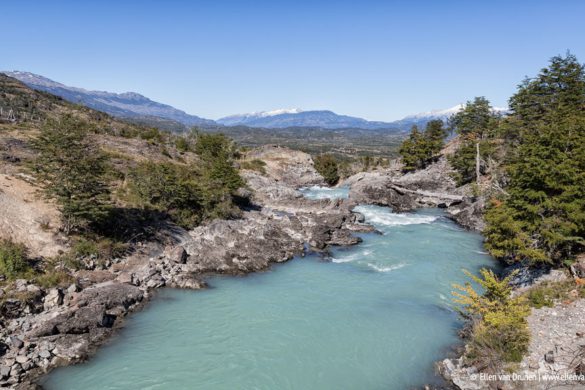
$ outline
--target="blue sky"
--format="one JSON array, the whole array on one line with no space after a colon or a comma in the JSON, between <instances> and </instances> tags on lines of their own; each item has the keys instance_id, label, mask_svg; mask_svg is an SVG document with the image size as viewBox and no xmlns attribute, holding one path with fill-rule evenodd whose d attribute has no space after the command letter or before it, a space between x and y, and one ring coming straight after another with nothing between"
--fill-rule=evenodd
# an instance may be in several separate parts
<instances>
[{"instance_id":1,"label":"blue sky","mask_svg":"<svg viewBox=\"0 0 585 390\"><path fill-rule=\"evenodd\" d=\"M193 114L214 119L230 114L281 108L324 109L374 120L393 120L412 113L450 107L479 95L486 96L494 105L503 106L524 76L536 74L552 56L570 51L585 63L585 0L467 1L304 1L147 1L20 1L2 2L0 21L0 70L24 70L34 72L69 85L116 92L135 91Z\"/></svg>"}]
</instances>

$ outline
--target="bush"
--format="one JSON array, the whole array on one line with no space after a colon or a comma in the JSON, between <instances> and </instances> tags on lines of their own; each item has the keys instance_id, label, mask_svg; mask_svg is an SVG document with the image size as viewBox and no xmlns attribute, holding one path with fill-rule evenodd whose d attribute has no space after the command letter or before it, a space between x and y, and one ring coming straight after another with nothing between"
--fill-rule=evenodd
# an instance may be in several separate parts
<instances>
[{"instance_id":1,"label":"bush","mask_svg":"<svg viewBox=\"0 0 585 390\"><path fill-rule=\"evenodd\" d=\"M216 134L196 134L197 140L195 150L201 161L196 165L190 165L166 162L155 162L149 161L140 163L128 172L128 202L144 210L154 211L165 214L179 225L187 229L195 226L205 219L214 218L229 218L239 215L240 211L235 202L237 190L245 184L233 164L233 158L237 153L234 143L224 136Z\"/></svg>"},{"instance_id":2,"label":"bush","mask_svg":"<svg viewBox=\"0 0 585 390\"><path fill-rule=\"evenodd\" d=\"M31 269L27 257L27 251L24 245L13 242L14 241L3 239L5 240L0 241L0 274L4 275L9 279L14 279L24 274Z\"/></svg>"},{"instance_id":3,"label":"bush","mask_svg":"<svg viewBox=\"0 0 585 390\"><path fill-rule=\"evenodd\" d=\"M237 149L233 141L232 141L223 134L198 134L194 150L197 155L205 161L212 161L218 159L230 160L238 155Z\"/></svg>"},{"instance_id":4,"label":"bush","mask_svg":"<svg viewBox=\"0 0 585 390\"><path fill-rule=\"evenodd\" d=\"M552 307L554 303L548 291L543 288L534 288L529 291L527 295L528 301L531 306L537 308L541 308L545 306L548 307Z\"/></svg>"},{"instance_id":5,"label":"bush","mask_svg":"<svg viewBox=\"0 0 585 390\"><path fill-rule=\"evenodd\" d=\"M40 275L35 278L35 283L41 287L45 289L55 287L66 287L72 284L76 279L64 270L50 270Z\"/></svg>"},{"instance_id":6,"label":"bush","mask_svg":"<svg viewBox=\"0 0 585 390\"><path fill-rule=\"evenodd\" d=\"M81 238L73 245L72 250L72 254L77 258L91 257L93 256L97 258L99 254L97 246L95 242L88 240L84 238Z\"/></svg>"},{"instance_id":7,"label":"bush","mask_svg":"<svg viewBox=\"0 0 585 390\"><path fill-rule=\"evenodd\" d=\"M155 128L148 128L141 132L139 136L143 139L149 141L154 144L161 143L163 140L163 135L159 129Z\"/></svg>"},{"instance_id":8,"label":"bush","mask_svg":"<svg viewBox=\"0 0 585 390\"><path fill-rule=\"evenodd\" d=\"M471 321L472 326L470 335L469 346L466 356L475 365L490 372L499 372L504 363L519 362L528 349L529 339L529 331L526 319L530 311L524 297L512 297L509 282L513 274L501 280L490 270L482 269L480 272L481 278L464 271L470 278L482 287L484 291L481 295L475 291L470 282L463 285L454 285L454 301L462 306L461 314L467 319Z\"/></svg>"},{"instance_id":9,"label":"bush","mask_svg":"<svg viewBox=\"0 0 585 390\"><path fill-rule=\"evenodd\" d=\"M175 142L175 146L179 152L185 152L189 151L191 147L190 144L185 137L181 136L179 136L176 140Z\"/></svg>"},{"instance_id":10,"label":"bush","mask_svg":"<svg viewBox=\"0 0 585 390\"><path fill-rule=\"evenodd\" d=\"M265 168L266 164L263 160L257 159L252 159L254 160L250 160L242 161L240 163L240 168L246 170L251 170L256 171L262 174L266 174L266 170Z\"/></svg>"},{"instance_id":11,"label":"bush","mask_svg":"<svg viewBox=\"0 0 585 390\"><path fill-rule=\"evenodd\" d=\"M517 218L517 212L506 204L494 198L485 213L485 218L487 225L483 235L486 237L485 247L493 256L506 262L511 263L527 258L535 262L548 262L549 258L541 251L536 248L534 241L525 231L524 224L521 219Z\"/></svg>"},{"instance_id":12,"label":"bush","mask_svg":"<svg viewBox=\"0 0 585 390\"><path fill-rule=\"evenodd\" d=\"M333 155L329 154L322 154L314 158L314 166L318 173L322 175L326 183L330 185L336 185L340 178L339 173L338 161Z\"/></svg>"},{"instance_id":13,"label":"bush","mask_svg":"<svg viewBox=\"0 0 585 390\"><path fill-rule=\"evenodd\" d=\"M203 195L201 187L201 183L198 179L199 174L182 165L167 163L156 163L151 161L138 164L129 174L131 192L140 207L152 209L166 213L179 225L187 228L192 227L201 221Z\"/></svg>"},{"instance_id":14,"label":"bush","mask_svg":"<svg viewBox=\"0 0 585 390\"><path fill-rule=\"evenodd\" d=\"M581 298L585 298L585 285L576 284L574 280L570 279L570 280L559 282L546 282L532 288L525 294L530 305L535 308L548 307L552 307L555 301L568 302Z\"/></svg>"},{"instance_id":15,"label":"bush","mask_svg":"<svg viewBox=\"0 0 585 390\"><path fill-rule=\"evenodd\" d=\"M125 243L113 240L109 238L104 238L97 236L92 238L82 237L77 238L71 250L70 255L77 259L82 258L93 257L97 259L109 259L121 257L127 253L129 249L129 245Z\"/></svg>"}]
</instances>

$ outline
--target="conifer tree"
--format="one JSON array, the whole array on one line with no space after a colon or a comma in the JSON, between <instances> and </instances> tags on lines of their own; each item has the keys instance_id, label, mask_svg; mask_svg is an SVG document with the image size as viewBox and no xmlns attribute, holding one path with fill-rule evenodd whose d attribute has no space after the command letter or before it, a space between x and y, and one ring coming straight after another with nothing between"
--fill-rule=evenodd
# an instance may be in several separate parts
<instances>
[{"instance_id":1,"label":"conifer tree","mask_svg":"<svg viewBox=\"0 0 585 390\"><path fill-rule=\"evenodd\" d=\"M105 156L91 139L87 132L87 123L68 115L58 120L49 120L43 127L39 136L34 142L34 147L39 153L34 165L34 169L43 183L48 196L56 199L62 215L64 230L68 233L74 230L85 229L102 221L107 216L110 203L110 192L104 177L107 161Z\"/></svg>"},{"instance_id":2,"label":"conifer tree","mask_svg":"<svg viewBox=\"0 0 585 390\"><path fill-rule=\"evenodd\" d=\"M548 68L543 69L536 78L524 82L510 101L512 122L518 126L507 170L509 176L508 195L500 201L496 201L486 215L488 226L486 231L487 247L495 256L512 261L526 258L536 261L559 262L571 257L585 248L585 68L570 54L565 57L554 57Z\"/></svg>"},{"instance_id":3,"label":"conifer tree","mask_svg":"<svg viewBox=\"0 0 585 390\"><path fill-rule=\"evenodd\" d=\"M404 171L412 171L425 168L436 156L441 150L444 144L444 140L447 136L447 132L441 120L432 120L426 124L425 132L421 133L416 125L412 127L410 135L401 145L399 150L404 166Z\"/></svg>"},{"instance_id":4,"label":"conifer tree","mask_svg":"<svg viewBox=\"0 0 585 390\"><path fill-rule=\"evenodd\" d=\"M476 182L479 182L483 162L487 156L486 154L490 149L491 143L490 141L495 135L498 123L498 115L494 114L493 109L487 99L483 97L477 97L472 101L468 101L463 109L450 119L451 127L460 135L461 141L461 146L457 152L451 157L450 162L457 171L458 175L457 180L459 184L464 184L470 182L475 175Z\"/></svg>"}]
</instances>

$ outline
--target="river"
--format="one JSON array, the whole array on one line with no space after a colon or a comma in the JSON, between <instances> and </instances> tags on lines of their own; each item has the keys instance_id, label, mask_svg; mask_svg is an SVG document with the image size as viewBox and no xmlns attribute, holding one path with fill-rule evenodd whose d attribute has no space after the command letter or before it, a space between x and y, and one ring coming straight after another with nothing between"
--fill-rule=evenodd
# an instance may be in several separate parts
<instances>
[{"instance_id":1,"label":"river","mask_svg":"<svg viewBox=\"0 0 585 390\"><path fill-rule=\"evenodd\" d=\"M362 234L363 243L349 248L334 248L328 259L313 255L296 258L287 263L273 266L270 271L241 277L213 277L209 281L210 288L200 291L163 289L144 311L131 316L123 330L88 363L55 370L42 384L48 389L101 389L390 389L402 390L440 381L434 373L433 363L446 355L451 346L459 342L456 334L461 325L451 302L451 283L465 281L461 268L475 272L482 266L493 266L491 258L482 251L482 236L464 230L448 219L437 209L427 209L405 214L394 214L386 207L360 206L356 209L383 234ZM313 187L304 191L307 198L347 197L347 189L324 189Z\"/></svg>"}]
</instances>

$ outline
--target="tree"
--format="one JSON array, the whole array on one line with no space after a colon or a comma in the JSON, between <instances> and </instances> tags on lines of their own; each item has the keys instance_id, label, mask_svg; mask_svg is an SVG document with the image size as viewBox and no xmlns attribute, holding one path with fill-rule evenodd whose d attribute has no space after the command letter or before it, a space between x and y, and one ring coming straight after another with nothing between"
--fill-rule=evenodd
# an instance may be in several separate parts
<instances>
[{"instance_id":1,"label":"tree","mask_svg":"<svg viewBox=\"0 0 585 390\"><path fill-rule=\"evenodd\" d=\"M478 165L478 146L479 148L479 156L483 156L486 158L494 153L494 146L490 140L484 140L486 141L476 142L462 141L456 152L448 157L449 162L456 172L455 177L456 182L460 185L466 184L471 182L478 177L478 169L480 174L487 172L487 165L481 157Z\"/></svg>"},{"instance_id":2,"label":"tree","mask_svg":"<svg viewBox=\"0 0 585 390\"><path fill-rule=\"evenodd\" d=\"M493 134L495 128L497 116L493 111L489 101L484 97L477 97L472 101L468 101L462 110L451 117L451 127L464 138L473 140L484 139Z\"/></svg>"},{"instance_id":3,"label":"tree","mask_svg":"<svg viewBox=\"0 0 585 390\"><path fill-rule=\"evenodd\" d=\"M585 81L583 67L574 55L567 53L566 57L556 56L551 59L550 64L547 68L543 68L537 77L531 79L527 77L519 87L517 93L509 100L509 105L515 116L522 121L527 130L542 122L551 123L562 118L573 115L577 112L582 112L585 106Z\"/></svg>"},{"instance_id":4,"label":"tree","mask_svg":"<svg viewBox=\"0 0 585 390\"><path fill-rule=\"evenodd\" d=\"M198 178L198 173L191 170L186 166L170 163L159 163L148 161L137 165L129 174L132 192L140 200L143 207L167 213L177 224L186 228L191 228L200 222L203 218L202 205L204 201L201 186L201 182Z\"/></svg>"},{"instance_id":5,"label":"tree","mask_svg":"<svg viewBox=\"0 0 585 390\"><path fill-rule=\"evenodd\" d=\"M434 154L439 152L444 146L444 141L448 134L448 129L444 126L444 122L439 119L435 119L437 120L432 120L427 123L424 134L425 138L429 141L431 145L430 149Z\"/></svg>"},{"instance_id":6,"label":"tree","mask_svg":"<svg viewBox=\"0 0 585 390\"><path fill-rule=\"evenodd\" d=\"M460 184L464 184L470 181L469 172L469 166L475 166L475 177L478 184L481 176L482 154L482 149L487 149L490 143L487 139L494 138L496 131L499 117L494 112L488 100L484 97L477 97L472 101L468 101L463 109L450 118L451 128L455 130L461 137L462 146L454 155L450 161L459 174L458 180ZM475 153L470 153L471 147Z\"/></svg>"},{"instance_id":7,"label":"tree","mask_svg":"<svg viewBox=\"0 0 585 390\"><path fill-rule=\"evenodd\" d=\"M413 171L422 168L426 154L426 145L424 145L424 138L415 124L411 130L409 136L401 145L399 152L401 156L405 171Z\"/></svg>"},{"instance_id":8,"label":"tree","mask_svg":"<svg viewBox=\"0 0 585 390\"><path fill-rule=\"evenodd\" d=\"M205 168L205 175L208 180L214 182L214 186L224 188L227 194L232 194L245 184L237 170L233 165L233 158L238 154L235 144L228 138L221 134L199 134L195 146L195 151L203 161Z\"/></svg>"},{"instance_id":9,"label":"tree","mask_svg":"<svg viewBox=\"0 0 585 390\"><path fill-rule=\"evenodd\" d=\"M447 135L447 130L441 120L432 120L426 124L425 132L421 133L416 125L412 127L410 135L402 144L399 150L404 166L404 171L413 171L419 169L425 168L436 156L440 152L444 145L444 140Z\"/></svg>"},{"instance_id":10,"label":"tree","mask_svg":"<svg viewBox=\"0 0 585 390\"><path fill-rule=\"evenodd\" d=\"M0 275L4 275L7 279L12 279L22 275L29 271L31 267L28 261L27 250L25 246L14 242L10 240L2 239L4 240L0 240Z\"/></svg>"},{"instance_id":11,"label":"tree","mask_svg":"<svg viewBox=\"0 0 585 390\"><path fill-rule=\"evenodd\" d=\"M195 153L205 161L213 161L219 159L228 160L236 156L237 152L236 145L228 138L222 134L215 134L195 133L196 135Z\"/></svg>"},{"instance_id":12,"label":"tree","mask_svg":"<svg viewBox=\"0 0 585 390\"><path fill-rule=\"evenodd\" d=\"M110 206L110 191L104 176L106 171L107 159L105 155L92 140L88 133L88 123L68 115L58 120L49 120L43 127L39 136L34 140L33 145L39 154L34 163L34 169L44 186L47 195L57 200L62 216L64 229L67 233L77 229L85 229L101 222L108 214Z\"/></svg>"},{"instance_id":13,"label":"tree","mask_svg":"<svg viewBox=\"0 0 585 390\"><path fill-rule=\"evenodd\" d=\"M332 185L336 185L340 178L339 173L339 166L337 159L333 155L329 154L324 154L317 156L314 160L314 166L318 173L323 176L327 184Z\"/></svg>"},{"instance_id":14,"label":"tree","mask_svg":"<svg viewBox=\"0 0 585 390\"><path fill-rule=\"evenodd\" d=\"M527 259L557 263L572 257L585 247L585 68L570 54L565 57L554 57L548 68L543 69L534 79L525 81L510 101L512 123L518 126L506 171L509 177L509 184L506 190L508 195L503 197L497 205L488 209L486 216L488 223L486 235L488 249L497 257L513 261Z\"/></svg>"}]
</instances>

